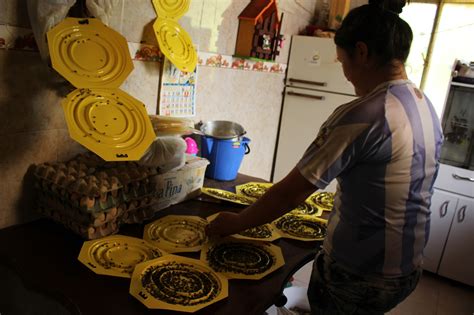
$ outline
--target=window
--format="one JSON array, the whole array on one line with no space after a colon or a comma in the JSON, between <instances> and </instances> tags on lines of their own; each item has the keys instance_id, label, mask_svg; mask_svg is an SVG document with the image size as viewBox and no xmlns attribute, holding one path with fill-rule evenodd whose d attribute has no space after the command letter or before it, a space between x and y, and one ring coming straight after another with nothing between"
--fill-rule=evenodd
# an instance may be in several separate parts
<instances>
[{"instance_id":1,"label":"window","mask_svg":"<svg viewBox=\"0 0 474 315\"><path fill-rule=\"evenodd\" d=\"M413 30L414 38L410 54L407 63L407 72L409 79L421 87L432 102L439 117L441 116L447 94L448 84L455 59L466 61L474 61L474 0L465 1L457 0L412 0L404 9L400 16L409 23Z\"/></svg>"}]
</instances>

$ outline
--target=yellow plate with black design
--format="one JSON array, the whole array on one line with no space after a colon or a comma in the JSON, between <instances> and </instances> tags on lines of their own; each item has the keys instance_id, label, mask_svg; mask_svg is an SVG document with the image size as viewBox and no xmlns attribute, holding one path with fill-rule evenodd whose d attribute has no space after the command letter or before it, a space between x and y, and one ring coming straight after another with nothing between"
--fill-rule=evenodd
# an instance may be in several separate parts
<instances>
[{"instance_id":1,"label":"yellow plate with black design","mask_svg":"<svg viewBox=\"0 0 474 315\"><path fill-rule=\"evenodd\" d=\"M271 242L277 239L281 238L281 236L275 229L271 224L263 224L263 225L248 229L241 232L237 234L233 234L232 237L239 239L262 241ZM214 220L220 213L216 213L206 218L207 221L210 222Z\"/></svg>"},{"instance_id":2,"label":"yellow plate with black design","mask_svg":"<svg viewBox=\"0 0 474 315\"><path fill-rule=\"evenodd\" d=\"M213 270L225 276L230 279L239 279L258 280L273 272L281 267L285 264L283 256L280 248L272 243L247 240L241 240L229 237L205 245L201 252L201 260L206 262Z\"/></svg>"},{"instance_id":3,"label":"yellow plate with black design","mask_svg":"<svg viewBox=\"0 0 474 315\"><path fill-rule=\"evenodd\" d=\"M254 182L250 182L245 184L239 185L235 187L237 195L238 194L244 195L251 198L259 198L265 193L269 190L269 188L273 186L273 183L264 183Z\"/></svg>"},{"instance_id":4,"label":"yellow plate with black design","mask_svg":"<svg viewBox=\"0 0 474 315\"><path fill-rule=\"evenodd\" d=\"M295 239L303 241L315 241L322 240L325 238L327 231L327 220L325 220L311 216L287 214L273 221L272 224L274 227L283 238L288 238Z\"/></svg>"},{"instance_id":5,"label":"yellow plate with black design","mask_svg":"<svg viewBox=\"0 0 474 315\"><path fill-rule=\"evenodd\" d=\"M217 199L223 200L239 204L245 205L249 205L253 204L256 200L256 199L251 198L224 190L220 189L203 187L202 189L201 187L201 192L209 196L211 196Z\"/></svg>"},{"instance_id":6,"label":"yellow plate with black design","mask_svg":"<svg viewBox=\"0 0 474 315\"><path fill-rule=\"evenodd\" d=\"M313 204L305 201L296 208L290 211L291 214L302 215L306 215L318 217L322 215L323 211L323 209L319 207L317 207Z\"/></svg>"},{"instance_id":7,"label":"yellow plate with black design","mask_svg":"<svg viewBox=\"0 0 474 315\"><path fill-rule=\"evenodd\" d=\"M153 5L157 14L159 18L169 19L173 19L177 20L181 17L189 10L190 0L152 0Z\"/></svg>"},{"instance_id":8,"label":"yellow plate with black design","mask_svg":"<svg viewBox=\"0 0 474 315\"><path fill-rule=\"evenodd\" d=\"M207 242L207 237L205 232L205 228L208 223L205 219L197 216L173 215L168 215L153 222L145 226L144 234L143 238L153 244L161 248L163 248L170 253L199 251L203 244Z\"/></svg>"},{"instance_id":9,"label":"yellow plate with black design","mask_svg":"<svg viewBox=\"0 0 474 315\"><path fill-rule=\"evenodd\" d=\"M209 305L226 298L228 295L228 279L221 275L215 272L203 262L198 260L174 255L168 255L166 256L137 265L133 273L129 293L150 309L163 309L184 312L195 312Z\"/></svg>"},{"instance_id":10,"label":"yellow plate with black design","mask_svg":"<svg viewBox=\"0 0 474 315\"><path fill-rule=\"evenodd\" d=\"M167 253L142 239L121 235L114 235L95 240L84 242L79 255L78 260L97 274L121 277L130 278L136 265L140 263L166 255Z\"/></svg>"},{"instance_id":11,"label":"yellow plate with black design","mask_svg":"<svg viewBox=\"0 0 474 315\"><path fill-rule=\"evenodd\" d=\"M136 99L119 89L77 89L72 92L61 102L65 115L70 135L75 140L107 161L139 160L156 137L144 105Z\"/></svg>"},{"instance_id":12,"label":"yellow plate with black design","mask_svg":"<svg viewBox=\"0 0 474 315\"><path fill-rule=\"evenodd\" d=\"M93 87L108 88L117 88L122 84L133 69L133 64L126 40L122 35L103 24L100 20L91 18L86 19L72 18L66 18L47 33L48 44L53 68L77 88Z\"/></svg>"},{"instance_id":13,"label":"yellow plate with black design","mask_svg":"<svg viewBox=\"0 0 474 315\"><path fill-rule=\"evenodd\" d=\"M153 26L160 49L167 58L180 70L184 72L192 72L195 70L197 63L197 53L190 37L186 31L174 20L168 19L157 18Z\"/></svg>"},{"instance_id":14,"label":"yellow plate with black design","mask_svg":"<svg viewBox=\"0 0 474 315\"><path fill-rule=\"evenodd\" d=\"M335 193L329 192L319 191L309 196L306 200L306 202L315 207L318 208L322 209L324 211L332 211L334 204Z\"/></svg>"}]
</instances>

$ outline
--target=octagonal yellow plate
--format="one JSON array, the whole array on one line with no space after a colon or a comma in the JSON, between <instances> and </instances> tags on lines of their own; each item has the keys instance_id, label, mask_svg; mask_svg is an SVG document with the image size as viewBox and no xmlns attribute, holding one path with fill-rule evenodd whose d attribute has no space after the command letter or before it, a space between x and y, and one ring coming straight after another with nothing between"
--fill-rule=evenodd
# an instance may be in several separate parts
<instances>
[{"instance_id":1,"label":"octagonal yellow plate","mask_svg":"<svg viewBox=\"0 0 474 315\"><path fill-rule=\"evenodd\" d=\"M308 215L318 217L322 215L323 211L322 207L318 207L312 203L307 202L305 201L296 208L290 211L291 214L304 215Z\"/></svg>"},{"instance_id":2,"label":"octagonal yellow plate","mask_svg":"<svg viewBox=\"0 0 474 315\"><path fill-rule=\"evenodd\" d=\"M254 182L250 182L245 184L239 185L235 187L237 195L238 194L239 194L252 198L260 198L265 192L269 190L269 188L273 186L273 183L264 183Z\"/></svg>"},{"instance_id":3,"label":"octagonal yellow plate","mask_svg":"<svg viewBox=\"0 0 474 315\"><path fill-rule=\"evenodd\" d=\"M144 105L136 99L119 89L77 89L72 92L61 102L65 115L70 135L75 140L107 161L139 160L156 137Z\"/></svg>"},{"instance_id":4,"label":"octagonal yellow plate","mask_svg":"<svg viewBox=\"0 0 474 315\"><path fill-rule=\"evenodd\" d=\"M207 237L205 232L205 228L208 223L206 220L197 216L173 215L168 215L153 222L146 225L143 238L158 247L164 249L170 253L199 251L203 244L207 242Z\"/></svg>"},{"instance_id":5,"label":"octagonal yellow plate","mask_svg":"<svg viewBox=\"0 0 474 315\"><path fill-rule=\"evenodd\" d=\"M325 238L327 230L327 220L322 219L311 216L303 215L286 214L279 218L273 221L272 224L274 227L283 238L288 238L300 240L305 241L315 241L322 240Z\"/></svg>"},{"instance_id":6,"label":"octagonal yellow plate","mask_svg":"<svg viewBox=\"0 0 474 315\"><path fill-rule=\"evenodd\" d=\"M203 187L202 189L201 187L201 192L207 195L215 198L218 199L227 201L243 205L249 205L253 204L256 200L256 199L233 193L225 190L213 188Z\"/></svg>"},{"instance_id":7,"label":"octagonal yellow plate","mask_svg":"<svg viewBox=\"0 0 474 315\"><path fill-rule=\"evenodd\" d=\"M136 265L140 263L166 255L167 253L157 248L144 240L132 237L121 235L114 235L99 239L85 242L82 247L78 259L82 263L97 274L121 277L130 278Z\"/></svg>"},{"instance_id":8,"label":"octagonal yellow plate","mask_svg":"<svg viewBox=\"0 0 474 315\"><path fill-rule=\"evenodd\" d=\"M237 234L233 234L232 237L239 239L250 240L262 241L271 242L277 239L281 238L281 236L275 229L271 224L265 224L260 226L259 226L245 230ZM216 213L206 218L207 221L210 222L214 220L220 213Z\"/></svg>"},{"instance_id":9,"label":"octagonal yellow plate","mask_svg":"<svg viewBox=\"0 0 474 315\"><path fill-rule=\"evenodd\" d=\"M201 260L206 262L214 271L224 275L230 279L241 279L258 280L273 272L285 264L281 250L279 247L268 242L261 242L246 240L240 240L230 237L229 238L221 239L205 245L201 252Z\"/></svg>"},{"instance_id":10,"label":"octagonal yellow plate","mask_svg":"<svg viewBox=\"0 0 474 315\"><path fill-rule=\"evenodd\" d=\"M306 200L306 202L315 207L318 208L322 209L324 211L332 211L333 206L334 204L334 200L335 194L331 192L327 192L321 191L322 192L317 192L309 196Z\"/></svg>"},{"instance_id":11,"label":"octagonal yellow plate","mask_svg":"<svg viewBox=\"0 0 474 315\"><path fill-rule=\"evenodd\" d=\"M157 18L153 26L160 49L167 58L180 70L184 72L193 72L197 64L197 53L190 37L186 31L174 20L168 19Z\"/></svg>"},{"instance_id":12,"label":"octagonal yellow plate","mask_svg":"<svg viewBox=\"0 0 474 315\"><path fill-rule=\"evenodd\" d=\"M91 18L86 19L72 18L66 18L47 33L48 44L53 68L58 72L77 88L91 87L112 88L117 88L122 84L133 69L133 65L126 40L122 35L103 24L100 20Z\"/></svg>"},{"instance_id":13,"label":"octagonal yellow plate","mask_svg":"<svg viewBox=\"0 0 474 315\"><path fill-rule=\"evenodd\" d=\"M190 0L152 0L153 5L157 14L159 18L172 19L177 20L187 12L190 4Z\"/></svg>"},{"instance_id":14,"label":"octagonal yellow plate","mask_svg":"<svg viewBox=\"0 0 474 315\"><path fill-rule=\"evenodd\" d=\"M150 309L162 309L185 312L194 312L223 299L228 296L228 280L223 276L215 272L208 266L199 260L173 255L166 256L137 265L133 274L129 293Z\"/></svg>"}]
</instances>

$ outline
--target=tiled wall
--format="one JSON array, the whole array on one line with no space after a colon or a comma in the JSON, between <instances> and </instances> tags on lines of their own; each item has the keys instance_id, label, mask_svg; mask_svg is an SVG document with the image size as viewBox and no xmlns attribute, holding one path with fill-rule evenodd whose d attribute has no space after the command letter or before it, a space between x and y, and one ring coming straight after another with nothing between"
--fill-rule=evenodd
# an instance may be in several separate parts
<instances>
[{"instance_id":1,"label":"tiled wall","mask_svg":"<svg viewBox=\"0 0 474 315\"><path fill-rule=\"evenodd\" d=\"M30 176L25 176L30 165L50 161L67 159L84 148L69 138L64 118L59 102L70 89L62 78L43 64L37 52L0 50L0 228L29 220L35 217ZM194 121L223 119L236 121L244 126L250 139L251 153L244 158L240 172L266 179L270 178L283 90L283 74L204 67L199 67L197 90L197 114ZM237 17L250 0L191 0L190 10L179 20L201 51L212 51L227 55L233 55L238 23ZM156 16L150 0L115 0L110 20L110 26L121 32L129 42L157 44L150 27ZM149 113L155 113L159 81L159 64L155 62L134 61L135 69L121 88L146 104ZM316 0L279 0L279 11L284 13L283 29L287 42L276 61L286 63L290 36L303 28L312 17ZM24 0L0 0L0 23L29 28L29 24Z\"/></svg>"}]
</instances>

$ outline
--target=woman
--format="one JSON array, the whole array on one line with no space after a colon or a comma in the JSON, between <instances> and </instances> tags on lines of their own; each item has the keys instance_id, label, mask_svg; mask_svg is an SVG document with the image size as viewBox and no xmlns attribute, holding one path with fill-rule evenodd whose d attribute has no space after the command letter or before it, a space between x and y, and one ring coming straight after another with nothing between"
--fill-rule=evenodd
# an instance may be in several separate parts
<instances>
[{"instance_id":1,"label":"woman","mask_svg":"<svg viewBox=\"0 0 474 315\"><path fill-rule=\"evenodd\" d=\"M312 314L382 314L394 307L414 290L421 274L422 252L428 238L432 189L437 172L442 135L438 119L430 102L407 78L404 65L409 53L412 37L410 26L398 16L405 4L405 0L381 0L353 9L343 21L335 36L338 57L347 78L354 86L358 99L338 107L321 128L318 135L293 170L253 205L238 214L223 212L207 227L210 235L227 235L271 221L297 206L317 189L324 189L332 179L337 178L338 184L334 206L329 219L327 236L315 260L308 293Z\"/></svg>"}]
</instances>

